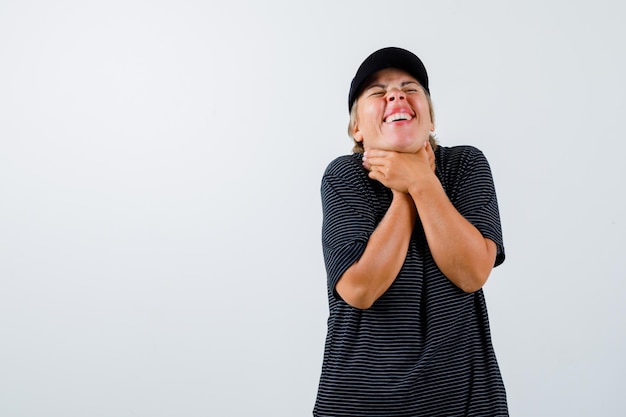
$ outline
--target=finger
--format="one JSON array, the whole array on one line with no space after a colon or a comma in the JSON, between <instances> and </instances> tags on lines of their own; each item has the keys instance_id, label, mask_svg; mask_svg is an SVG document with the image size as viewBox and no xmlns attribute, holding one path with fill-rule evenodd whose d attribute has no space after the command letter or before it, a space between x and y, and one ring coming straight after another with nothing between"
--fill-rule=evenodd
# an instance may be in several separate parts
<instances>
[{"instance_id":1,"label":"finger","mask_svg":"<svg viewBox=\"0 0 626 417\"><path fill-rule=\"evenodd\" d=\"M365 149L364 155L367 156L381 156L389 152L381 149L371 148L366 150Z\"/></svg>"},{"instance_id":2,"label":"finger","mask_svg":"<svg viewBox=\"0 0 626 417\"><path fill-rule=\"evenodd\" d=\"M373 166L370 170L370 177L379 181L385 180L386 176L386 168L383 166Z\"/></svg>"},{"instance_id":3,"label":"finger","mask_svg":"<svg viewBox=\"0 0 626 417\"><path fill-rule=\"evenodd\" d=\"M373 180L380 181L381 178L380 175L378 171L370 170L368 174L368 177Z\"/></svg>"},{"instance_id":4,"label":"finger","mask_svg":"<svg viewBox=\"0 0 626 417\"><path fill-rule=\"evenodd\" d=\"M363 158L366 159L370 160L374 158L384 158L390 154L391 152L383 150L377 149L369 149L364 152Z\"/></svg>"},{"instance_id":5,"label":"finger","mask_svg":"<svg viewBox=\"0 0 626 417\"><path fill-rule=\"evenodd\" d=\"M371 158L364 158L363 161L363 165L367 167L370 171L373 167L378 167L383 166L384 162L385 161L381 158L375 158L369 157Z\"/></svg>"}]
</instances>

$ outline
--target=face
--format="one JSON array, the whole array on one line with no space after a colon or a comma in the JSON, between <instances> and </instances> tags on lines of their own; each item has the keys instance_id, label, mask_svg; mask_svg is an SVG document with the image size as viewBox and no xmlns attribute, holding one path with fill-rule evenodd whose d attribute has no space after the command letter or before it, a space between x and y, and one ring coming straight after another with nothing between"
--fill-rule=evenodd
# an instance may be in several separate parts
<instances>
[{"instance_id":1,"label":"face","mask_svg":"<svg viewBox=\"0 0 626 417\"><path fill-rule=\"evenodd\" d=\"M365 150L372 149L379 149L403 152L417 152L429 138L429 133L434 131L434 125L431 119L429 105L426 93L418 81L403 70L392 68L382 70L374 74L368 82L357 100L356 119L353 136L356 141L363 142Z\"/></svg>"}]
</instances>

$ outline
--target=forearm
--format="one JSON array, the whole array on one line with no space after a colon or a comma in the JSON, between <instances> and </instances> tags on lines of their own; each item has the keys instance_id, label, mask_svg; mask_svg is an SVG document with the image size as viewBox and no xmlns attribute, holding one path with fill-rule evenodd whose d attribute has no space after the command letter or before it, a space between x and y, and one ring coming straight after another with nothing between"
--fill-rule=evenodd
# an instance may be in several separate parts
<instances>
[{"instance_id":1,"label":"forearm","mask_svg":"<svg viewBox=\"0 0 626 417\"><path fill-rule=\"evenodd\" d=\"M391 204L385 215L370 237L363 254L342 276L336 286L336 291L347 303L356 308L364 309L368 308L386 291L396 278L404 262L416 217L415 208L411 198L408 194L394 192L394 196Z\"/></svg>"},{"instance_id":2,"label":"forearm","mask_svg":"<svg viewBox=\"0 0 626 417\"><path fill-rule=\"evenodd\" d=\"M484 238L480 231L461 215L449 200L439 180L433 175L430 180L420 182L419 187L410 187L410 193L414 200L421 220L430 250L437 265L447 278L463 291L470 292L476 291L484 285L493 267L496 254L496 245L491 240Z\"/></svg>"}]
</instances>

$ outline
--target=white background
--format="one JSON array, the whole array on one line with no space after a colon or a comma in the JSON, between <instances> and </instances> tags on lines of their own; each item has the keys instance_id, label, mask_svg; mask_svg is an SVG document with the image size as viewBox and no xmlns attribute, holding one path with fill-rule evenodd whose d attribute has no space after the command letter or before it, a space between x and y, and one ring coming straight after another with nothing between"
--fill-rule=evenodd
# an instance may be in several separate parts
<instances>
[{"instance_id":1,"label":"white background","mask_svg":"<svg viewBox=\"0 0 626 417\"><path fill-rule=\"evenodd\" d=\"M412 1L210 2L197 0L0 1L0 416L13 417L310 416L321 366L327 311L324 270L320 242L320 179L325 166L338 155L350 153L346 91L359 63L377 48L394 45L410 49L422 58L429 72L439 140L444 145L471 144L483 150L491 164L499 197L507 257L485 286L495 347L507 387L511 416L622 416L626 349L624 151L625 84L624 13L619 1Z\"/></svg>"}]
</instances>

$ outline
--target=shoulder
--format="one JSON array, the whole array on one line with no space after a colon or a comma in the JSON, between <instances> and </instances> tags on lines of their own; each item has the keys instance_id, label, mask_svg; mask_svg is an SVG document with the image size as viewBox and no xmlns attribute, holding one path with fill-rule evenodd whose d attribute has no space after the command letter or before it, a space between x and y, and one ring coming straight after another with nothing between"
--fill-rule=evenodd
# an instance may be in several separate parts
<instances>
[{"instance_id":1,"label":"shoulder","mask_svg":"<svg viewBox=\"0 0 626 417\"><path fill-rule=\"evenodd\" d=\"M362 165L362 153L355 153L350 155L345 155L338 157L329 163L323 175L321 183L322 195L325 199L330 195L336 196L341 195L344 199L352 201L356 199L366 201L370 203L386 196L390 191L379 182L369 178L368 172Z\"/></svg>"},{"instance_id":2,"label":"shoulder","mask_svg":"<svg viewBox=\"0 0 626 417\"><path fill-rule=\"evenodd\" d=\"M436 158L447 164L456 164L478 159L481 160L487 160L481 150L471 145L459 145L450 147L443 146L439 146L435 152Z\"/></svg>"},{"instance_id":3,"label":"shoulder","mask_svg":"<svg viewBox=\"0 0 626 417\"><path fill-rule=\"evenodd\" d=\"M356 171L363 171L362 162L362 154L356 154L346 155L340 156L335 159L329 163L324 173L324 176L339 176Z\"/></svg>"},{"instance_id":4,"label":"shoulder","mask_svg":"<svg viewBox=\"0 0 626 417\"><path fill-rule=\"evenodd\" d=\"M435 152L437 170L440 174L455 175L470 171L490 171L489 164L483 152L479 149L470 145L460 145L451 147L439 146Z\"/></svg>"},{"instance_id":5,"label":"shoulder","mask_svg":"<svg viewBox=\"0 0 626 417\"><path fill-rule=\"evenodd\" d=\"M439 146L435 152L436 158L436 173L449 196L455 195L463 189L470 191L475 191L475 187L482 187L493 188L493 181L490 166L485 156L481 150L473 146L467 145L449 147Z\"/></svg>"},{"instance_id":6,"label":"shoulder","mask_svg":"<svg viewBox=\"0 0 626 417\"><path fill-rule=\"evenodd\" d=\"M362 165L362 154L355 153L355 154L340 156L329 163L323 175L323 180L326 181L336 179L352 183L360 183L364 181L367 182L368 177L366 171Z\"/></svg>"}]
</instances>

